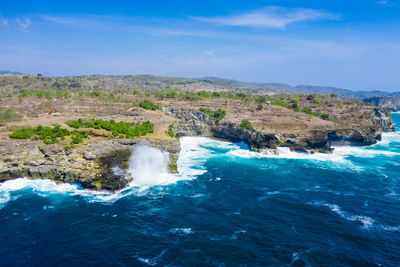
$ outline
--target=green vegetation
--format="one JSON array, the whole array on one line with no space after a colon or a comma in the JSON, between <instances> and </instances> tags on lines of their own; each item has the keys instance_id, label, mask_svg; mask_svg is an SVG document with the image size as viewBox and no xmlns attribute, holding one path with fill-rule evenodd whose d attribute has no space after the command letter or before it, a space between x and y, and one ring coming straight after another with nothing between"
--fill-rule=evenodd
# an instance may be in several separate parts
<instances>
[{"instance_id":1,"label":"green vegetation","mask_svg":"<svg viewBox=\"0 0 400 267\"><path fill-rule=\"evenodd\" d=\"M175 136L174 130L175 128L176 120L174 123L169 125L167 133L171 138L174 138Z\"/></svg>"},{"instance_id":2,"label":"green vegetation","mask_svg":"<svg viewBox=\"0 0 400 267\"><path fill-rule=\"evenodd\" d=\"M5 123L19 119L21 116L14 111L15 110L10 109L6 109L4 112L0 112L0 124Z\"/></svg>"},{"instance_id":3,"label":"green vegetation","mask_svg":"<svg viewBox=\"0 0 400 267\"><path fill-rule=\"evenodd\" d=\"M338 108L343 109L345 107L341 104L338 104Z\"/></svg>"},{"instance_id":4,"label":"green vegetation","mask_svg":"<svg viewBox=\"0 0 400 267\"><path fill-rule=\"evenodd\" d=\"M247 129L252 129L251 123L247 120L242 120L239 126L242 128Z\"/></svg>"},{"instance_id":5,"label":"green vegetation","mask_svg":"<svg viewBox=\"0 0 400 267\"><path fill-rule=\"evenodd\" d=\"M145 100L139 104L139 106L147 110L157 110L162 108L163 107L159 104L153 103L153 102L149 100Z\"/></svg>"},{"instance_id":6,"label":"green vegetation","mask_svg":"<svg viewBox=\"0 0 400 267\"><path fill-rule=\"evenodd\" d=\"M77 128L86 128L103 129L112 132L112 135L117 137L124 138L134 138L140 136L144 136L150 133L154 133L154 125L150 121L146 121L141 124L140 123L126 122L115 122L114 120L106 121L100 119L94 120L96 119L80 119L76 120L72 120L67 122L70 127Z\"/></svg>"},{"instance_id":7,"label":"green vegetation","mask_svg":"<svg viewBox=\"0 0 400 267\"><path fill-rule=\"evenodd\" d=\"M223 119L226 115L226 110L219 109L215 111L210 110L212 109L204 108L200 108L199 111L203 113L207 114L214 118L215 121L217 122Z\"/></svg>"},{"instance_id":8,"label":"green vegetation","mask_svg":"<svg viewBox=\"0 0 400 267\"><path fill-rule=\"evenodd\" d=\"M174 132L172 131L174 130L168 130L167 133L171 138L174 138L175 136Z\"/></svg>"},{"instance_id":9,"label":"green vegetation","mask_svg":"<svg viewBox=\"0 0 400 267\"><path fill-rule=\"evenodd\" d=\"M62 97L66 98L70 97L70 94L71 93L60 90L31 90L27 91L24 91L20 92L19 97L22 98L31 96L35 96L39 98L45 98L49 100L51 100L55 97Z\"/></svg>"},{"instance_id":10,"label":"green vegetation","mask_svg":"<svg viewBox=\"0 0 400 267\"><path fill-rule=\"evenodd\" d=\"M265 103L265 98L262 96L257 96L255 100L256 103L261 104Z\"/></svg>"},{"instance_id":11,"label":"green vegetation","mask_svg":"<svg viewBox=\"0 0 400 267\"><path fill-rule=\"evenodd\" d=\"M87 131L81 131L73 130L75 131L70 131L64 128L61 128L59 124L54 127L47 126L45 127L41 126L33 127L24 127L17 130L11 133L9 137L15 139L23 139L42 140L46 144L51 144L60 143L60 140L65 140L65 137L70 136L71 138L71 145L76 144L83 143L84 139L89 138Z\"/></svg>"},{"instance_id":12,"label":"green vegetation","mask_svg":"<svg viewBox=\"0 0 400 267\"><path fill-rule=\"evenodd\" d=\"M296 95L294 99L289 101L295 102L293 103L288 102L288 95L282 94L279 97L271 100L271 104L279 106L290 109L297 112L301 112L314 116L318 117L325 120L335 120L328 113L318 112L313 111L310 107L306 106L300 107L298 103L300 102L300 96ZM318 98L316 94L311 94L307 96L307 100L311 101L311 103L316 104L320 104L322 101ZM344 108L343 107L340 103L338 106L340 108ZM327 108L327 105L324 105L324 108ZM320 105L319 108L323 107Z\"/></svg>"}]
</instances>

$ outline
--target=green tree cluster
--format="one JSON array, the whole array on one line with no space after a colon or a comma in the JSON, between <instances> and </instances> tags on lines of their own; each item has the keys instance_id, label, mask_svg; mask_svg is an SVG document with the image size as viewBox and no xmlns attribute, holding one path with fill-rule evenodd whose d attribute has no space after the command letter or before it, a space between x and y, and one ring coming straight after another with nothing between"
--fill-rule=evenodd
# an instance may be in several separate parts
<instances>
[{"instance_id":1,"label":"green tree cluster","mask_svg":"<svg viewBox=\"0 0 400 267\"><path fill-rule=\"evenodd\" d=\"M154 124L149 121L146 121L142 123L125 122L121 121L122 122L116 122L113 120L107 121L100 119L94 120L96 119L80 119L76 120L72 120L67 122L70 127L77 128L86 128L103 129L112 132L113 136L124 138L134 138L140 136L144 136L150 133L154 133Z\"/></svg>"},{"instance_id":2,"label":"green tree cluster","mask_svg":"<svg viewBox=\"0 0 400 267\"><path fill-rule=\"evenodd\" d=\"M200 108L199 111L203 113L207 114L214 118L215 121L217 122L223 119L226 115L226 110L219 109L215 111L210 110L212 109L206 108Z\"/></svg>"},{"instance_id":3,"label":"green tree cluster","mask_svg":"<svg viewBox=\"0 0 400 267\"><path fill-rule=\"evenodd\" d=\"M157 104L149 100L145 100L139 104L139 106L147 110L157 110L162 108L163 107L159 104Z\"/></svg>"}]
</instances>

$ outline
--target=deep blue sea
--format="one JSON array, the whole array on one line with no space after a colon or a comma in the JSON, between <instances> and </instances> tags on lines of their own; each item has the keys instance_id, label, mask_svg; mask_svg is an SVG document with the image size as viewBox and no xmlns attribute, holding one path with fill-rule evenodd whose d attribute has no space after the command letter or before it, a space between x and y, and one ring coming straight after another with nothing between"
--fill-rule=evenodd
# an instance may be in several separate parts
<instances>
[{"instance_id":1,"label":"deep blue sea","mask_svg":"<svg viewBox=\"0 0 400 267\"><path fill-rule=\"evenodd\" d=\"M378 144L367 147L337 147L333 154L300 154L281 149L279 155L251 152L242 144L235 144L203 138L181 138L182 150L179 162L180 175L165 175L162 166L150 166L163 160L141 160L133 163L142 182L115 194L83 190L77 185L58 185L46 180L31 181L21 178L0 184L0 266L85 266L89 265L116 266L164 266L400 266L400 133L387 133ZM139 155L150 153L151 158L160 159L159 151L149 149ZM394 121L400 127L400 114L393 114Z\"/></svg>"}]
</instances>

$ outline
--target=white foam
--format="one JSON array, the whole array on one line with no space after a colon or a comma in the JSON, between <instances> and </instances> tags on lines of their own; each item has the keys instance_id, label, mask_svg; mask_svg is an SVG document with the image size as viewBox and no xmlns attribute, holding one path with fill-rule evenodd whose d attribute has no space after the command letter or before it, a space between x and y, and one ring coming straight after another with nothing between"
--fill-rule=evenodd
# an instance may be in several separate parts
<instances>
[{"instance_id":1,"label":"white foam","mask_svg":"<svg viewBox=\"0 0 400 267\"><path fill-rule=\"evenodd\" d=\"M47 180L30 180L23 178L16 179L0 184L0 208L13 198L9 193L21 190L25 188L30 188L38 194L45 197L53 193L73 195L79 195L87 199L92 202L97 202L112 203L123 197L132 194L141 195L146 194L151 191L151 186L172 184L182 180L189 180L194 179L206 172L205 162L210 158L220 156L227 156L245 158L275 158L298 159L335 162L341 164L348 164L353 168L351 161L347 159L350 155L358 157L372 157L380 155L393 156L398 156L400 153L390 151L376 150L366 147L335 147L335 151L331 154L317 153L300 153L292 151L288 148L283 147L273 151L251 152L245 145L219 141L202 137L182 137L180 140L181 149L177 163L180 174L169 174L168 169L169 157L167 152L163 152L156 148L153 148L146 145L139 145L133 153L128 170L128 174L132 175L134 179L126 188L114 194L103 191L82 190L78 185L70 184L57 184L53 181ZM383 142L389 138L393 138L393 140L400 140L400 135L397 133L391 133L383 135ZM114 166L113 170L116 175L125 175L118 166ZM335 166L330 163L329 167Z\"/></svg>"},{"instance_id":2,"label":"white foam","mask_svg":"<svg viewBox=\"0 0 400 267\"><path fill-rule=\"evenodd\" d=\"M133 185L162 185L171 183L176 181L176 177L168 172L169 158L169 153L142 143L137 146L134 150L129 161L129 165L128 172L133 178Z\"/></svg>"},{"instance_id":3,"label":"white foam","mask_svg":"<svg viewBox=\"0 0 400 267\"><path fill-rule=\"evenodd\" d=\"M375 220L367 216L365 216L355 215L348 212L342 210L341 207L335 204L332 204L324 202L314 202L313 205L318 206L323 206L327 207L333 212L337 214L341 217L347 220L360 223L363 225L362 227L367 229L373 226Z\"/></svg>"},{"instance_id":4,"label":"white foam","mask_svg":"<svg viewBox=\"0 0 400 267\"><path fill-rule=\"evenodd\" d=\"M41 196L47 197L53 194L60 194L74 196L78 195L86 199L90 202L99 202L107 204L111 204L118 200L131 194L140 195L144 195L151 191L151 187L157 185L165 185L177 182L177 181L194 179L206 171L203 165L207 158L208 150L202 147L203 143L208 143L210 139L194 138L182 138L181 143L181 150L177 164L180 174L169 174L168 169L169 157L167 152L163 152L156 148L153 148L146 145L139 145L137 149L133 151L133 155L130 160L130 165L127 172L134 177L134 180L123 189L115 193L104 191L98 191L81 189L80 185L63 183L58 184L50 180L32 180L24 178L13 179L0 184L0 208L4 207L11 199L10 193L19 191L25 189L29 189ZM113 172L117 175L121 176L125 175L118 166L113 166Z\"/></svg>"},{"instance_id":5,"label":"white foam","mask_svg":"<svg viewBox=\"0 0 400 267\"><path fill-rule=\"evenodd\" d=\"M179 234L183 234L185 235L193 233L193 232L191 228L174 228L169 231L171 233Z\"/></svg>"},{"instance_id":6,"label":"white foam","mask_svg":"<svg viewBox=\"0 0 400 267\"><path fill-rule=\"evenodd\" d=\"M340 217L349 221L355 222L359 222L361 224L363 229L373 229L386 231L391 232L395 232L400 231L400 225L398 226L390 226L379 223L375 220L370 217L362 215L356 215L342 210L341 207L335 204L328 203L321 201L316 201L318 202L314 202L308 203L317 206L322 206L327 207L333 212L340 216Z\"/></svg>"},{"instance_id":7,"label":"white foam","mask_svg":"<svg viewBox=\"0 0 400 267\"><path fill-rule=\"evenodd\" d=\"M382 140L378 141L376 145L388 145L393 142L400 142L400 132L384 132L386 133L382 133Z\"/></svg>"},{"instance_id":8,"label":"white foam","mask_svg":"<svg viewBox=\"0 0 400 267\"><path fill-rule=\"evenodd\" d=\"M380 150L377 150L371 149L367 147L362 147L342 146L336 146L338 147L334 147L334 153L341 156L353 156L361 158L369 158L381 155L388 156L399 156L400 154L400 153L396 152Z\"/></svg>"}]
</instances>

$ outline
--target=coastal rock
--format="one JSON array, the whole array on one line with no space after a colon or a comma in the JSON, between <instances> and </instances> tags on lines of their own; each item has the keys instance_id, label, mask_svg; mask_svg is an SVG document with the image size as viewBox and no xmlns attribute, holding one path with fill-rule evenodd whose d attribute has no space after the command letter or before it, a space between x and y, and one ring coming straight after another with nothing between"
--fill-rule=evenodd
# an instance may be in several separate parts
<instances>
[{"instance_id":1,"label":"coastal rock","mask_svg":"<svg viewBox=\"0 0 400 267\"><path fill-rule=\"evenodd\" d=\"M9 141L0 143L0 182L22 176L33 179L49 179L57 181L70 183L77 182L86 188L99 189L104 189L112 191L120 189L126 186L133 178L115 171L116 166L125 174L128 167L132 149L138 144L146 140L94 140L85 145L78 145L68 153L56 145L45 145L39 142L27 142ZM180 148L179 139L154 141L147 142L152 146L170 152L170 158L175 165ZM172 171L177 171L175 166Z\"/></svg>"},{"instance_id":2,"label":"coastal rock","mask_svg":"<svg viewBox=\"0 0 400 267\"><path fill-rule=\"evenodd\" d=\"M374 106L394 112L400 111L400 97L384 96L382 97L377 97L367 98L362 101L364 101L373 104Z\"/></svg>"},{"instance_id":3,"label":"coastal rock","mask_svg":"<svg viewBox=\"0 0 400 267\"><path fill-rule=\"evenodd\" d=\"M356 126L348 127L340 125L331 129L312 130L290 133L272 133L257 129L245 129L239 126L239 123L228 122L224 120L215 123L212 117L199 111L180 108L182 109L170 109L171 113L178 119L177 136L197 136L212 137L235 142L245 142L252 150L267 149L274 149L278 147L288 147L293 150L300 151L329 152L333 151L331 144L366 145L374 144L377 140L381 140L382 131L394 131L394 126L391 117L385 110L375 109L370 118L370 125L355 127Z\"/></svg>"}]
</instances>

